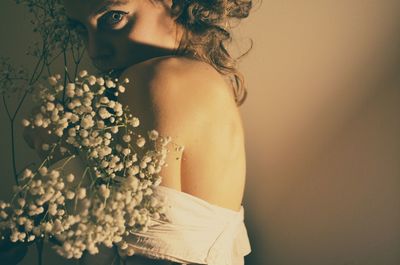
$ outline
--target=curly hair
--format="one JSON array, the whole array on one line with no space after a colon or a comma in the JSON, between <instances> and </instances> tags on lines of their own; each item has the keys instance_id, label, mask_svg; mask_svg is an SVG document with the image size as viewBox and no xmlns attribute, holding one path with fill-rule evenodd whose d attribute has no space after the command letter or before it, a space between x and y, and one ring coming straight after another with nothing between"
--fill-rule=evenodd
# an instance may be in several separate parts
<instances>
[{"instance_id":1,"label":"curly hair","mask_svg":"<svg viewBox=\"0 0 400 265\"><path fill-rule=\"evenodd\" d=\"M185 30L177 52L179 54L189 55L195 58L210 64L221 74L230 78L232 87L235 97L235 101L238 106L243 104L247 96L247 91L244 82L243 76L236 68L238 58L233 58L228 50L226 45L232 41L232 37L229 26L229 22L233 19L239 20L248 17L250 11L252 7L252 0L173 0L172 12L175 17L178 24L182 25Z\"/></svg>"}]
</instances>

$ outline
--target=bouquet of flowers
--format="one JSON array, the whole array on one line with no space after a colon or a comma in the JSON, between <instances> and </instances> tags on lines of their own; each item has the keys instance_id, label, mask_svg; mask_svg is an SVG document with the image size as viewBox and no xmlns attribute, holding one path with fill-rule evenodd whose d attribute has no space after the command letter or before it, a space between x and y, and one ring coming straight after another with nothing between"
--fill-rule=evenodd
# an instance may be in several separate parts
<instances>
[{"instance_id":1,"label":"bouquet of flowers","mask_svg":"<svg viewBox=\"0 0 400 265\"><path fill-rule=\"evenodd\" d=\"M0 201L0 231L1 239L9 239L13 242L36 242L51 241L58 254L68 258L80 258L85 250L93 255L99 251L98 246L103 244L109 247L116 243L123 254L134 255L133 251L123 238L131 231L146 231L152 219L165 219L165 210L162 199L154 195L154 190L161 182L160 172L165 163L170 137L163 137L155 130L148 131L146 136L137 133L140 120L132 115L128 107L120 104L116 98L126 90L124 86L129 80L119 80L110 76L99 76L89 75L87 71L78 71L78 66L83 55L83 50L79 41L71 31L65 35L62 11L59 0L18 0L27 5L36 18L35 31L41 34L43 46L38 45L32 54L39 59L30 79L25 71L13 69L10 64L3 60L0 78L0 90L11 127L14 175L16 183L12 200L8 202ZM39 129L46 130L51 141L43 143L41 147L46 154L40 165L27 167L18 174L16 168L14 142L14 122L18 112L27 95L33 92L37 88L38 110L22 120L22 125L29 130ZM25 89L14 114L10 112L5 99L7 95L6 87L22 87L16 81L25 82ZM60 56L64 57L64 74L54 74L47 78L47 85L36 85L45 68L51 74L50 64ZM67 67L67 51L72 52L75 69L72 76Z\"/></svg>"},{"instance_id":2,"label":"bouquet of flowers","mask_svg":"<svg viewBox=\"0 0 400 265\"><path fill-rule=\"evenodd\" d=\"M100 243L110 247L115 243L132 255L123 237L130 231L146 230L150 220L162 218L164 211L163 205L156 196L152 196L154 188L161 183L160 170L164 164L170 137L161 137L156 130L149 131L147 136L142 136L135 133L134 129L139 126L139 119L130 115L128 107L108 98L105 94L106 90L112 90L114 94L124 92L125 87L116 80L97 78L82 71L79 79L65 87L59 83L60 75L49 77L49 87L43 87L40 92L40 111L28 119L22 119L23 126L46 128L49 134L56 136L56 142L43 144L42 148L49 153L40 166L36 169L26 168L19 177L19 184L15 188L15 195L10 203L0 202L0 228L11 229L11 242L29 242L39 238L51 239L58 253L67 258L80 258L85 249L91 254L96 254ZM68 165L75 159L79 160L82 175L77 176L68 170ZM52 161L57 151L65 158L52 166Z\"/></svg>"}]
</instances>

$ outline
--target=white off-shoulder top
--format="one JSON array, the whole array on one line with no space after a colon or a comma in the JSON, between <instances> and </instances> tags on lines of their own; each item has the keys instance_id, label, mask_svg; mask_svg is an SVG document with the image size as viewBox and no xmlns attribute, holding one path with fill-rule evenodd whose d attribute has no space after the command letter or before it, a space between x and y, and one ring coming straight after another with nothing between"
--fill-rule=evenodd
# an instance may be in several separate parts
<instances>
[{"instance_id":1,"label":"white off-shoulder top","mask_svg":"<svg viewBox=\"0 0 400 265\"><path fill-rule=\"evenodd\" d=\"M168 221L152 220L152 223L148 231L141 233L139 232L131 233L126 239L130 247L134 249L135 253L152 258L169 260L177 263L188 264L192 263L214 265L244 265L244 256L250 253L251 249L247 232L244 222L244 209L242 205L240 211L236 211L208 203L208 202L187 193L163 186L158 186L155 191L155 194L164 198L167 208L166 214Z\"/></svg>"}]
</instances>

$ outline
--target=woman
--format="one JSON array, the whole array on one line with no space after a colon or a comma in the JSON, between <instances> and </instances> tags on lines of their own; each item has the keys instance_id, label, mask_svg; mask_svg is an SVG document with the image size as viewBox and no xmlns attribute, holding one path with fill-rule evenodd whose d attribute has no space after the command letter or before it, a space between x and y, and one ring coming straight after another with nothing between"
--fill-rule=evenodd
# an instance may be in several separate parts
<instances>
[{"instance_id":1,"label":"woman","mask_svg":"<svg viewBox=\"0 0 400 265\"><path fill-rule=\"evenodd\" d=\"M131 107L136 116L140 117L142 133L154 128L162 135L170 135L175 143L185 148L171 150L167 158L167 166L161 172L163 179L159 192L166 195L170 204L172 222L143 234L132 234L130 244L137 254L124 260L128 264L157 264L182 264L243 265L243 257L251 251L243 219L242 200L246 174L244 135L238 106L242 104L246 95L240 75L235 68L234 61L224 47L224 41L229 40L229 19L247 17L252 4L250 0L84 0L65 0L66 11L71 24L80 34L84 40L90 57L97 68L102 71L120 72L120 78L129 78L130 82L120 102ZM85 255L82 264L111 264L116 256L116 249L104 249L96 256ZM40 137L36 137L30 141L32 146L40 147Z\"/></svg>"}]
</instances>

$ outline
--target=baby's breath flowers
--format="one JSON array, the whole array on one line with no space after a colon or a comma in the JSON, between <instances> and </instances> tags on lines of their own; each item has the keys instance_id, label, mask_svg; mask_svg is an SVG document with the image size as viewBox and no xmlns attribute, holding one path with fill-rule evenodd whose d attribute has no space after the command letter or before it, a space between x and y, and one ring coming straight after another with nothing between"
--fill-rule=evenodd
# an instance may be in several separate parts
<instances>
[{"instance_id":1,"label":"baby's breath flowers","mask_svg":"<svg viewBox=\"0 0 400 265\"><path fill-rule=\"evenodd\" d=\"M165 163L167 152L167 146L171 141L171 136L163 137L155 130L149 131L147 135L140 135L135 132L140 123L138 118L131 114L128 107L121 104L106 94L110 92L115 95L124 93L127 79L120 83L117 79L98 77L91 75L85 71L81 71L74 83L62 84L60 75L55 75L48 78L48 86L43 86L39 94L40 102L40 110L31 117L22 120L22 125L29 128L45 128L49 134L56 136L56 141L43 144L42 149L47 153L47 157L37 169L27 168L19 175L19 185L15 187L15 197L10 203L0 202L0 229L11 229L10 241L28 242L41 238L55 242L54 247L59 254L67 258L80 258L84 250L94 254L98 253L99 243L110 247L115 243L128 255L134 254L123 238L131 231L146 231L152 219L165 218L165 210L161 198L155 197L153 191L161 182L160 172ZM60 154L63 159L56 161L56 154Z\"/></svg>"}]
</instances>

